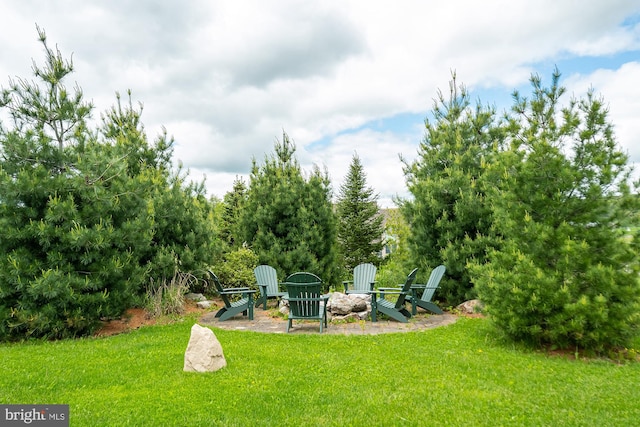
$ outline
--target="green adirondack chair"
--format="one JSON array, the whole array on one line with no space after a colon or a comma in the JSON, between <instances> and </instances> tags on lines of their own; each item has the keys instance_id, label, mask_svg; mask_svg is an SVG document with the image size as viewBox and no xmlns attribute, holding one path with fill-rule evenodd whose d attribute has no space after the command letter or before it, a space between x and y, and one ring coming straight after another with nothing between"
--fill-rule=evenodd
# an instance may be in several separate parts
<instances>
[{"instance_id":1,"label":"green adirondack chair","mask_svg":"<svg viewBox=\"0 0 640 427\"><path fill-rule=\"evenodd\" d=\"M287 332L291 329L293 320L320 320L320 333L323 333L323 325L327 328L327 312L326 308L329 297L328 295L322 295L322 282L320 278L312 273L299 272L291 275L286 278L285 285L287 289L290 313L289 311L288 319Z\"/></svg>"},{"instance_id":2,"label":"green adirondack chair","mask_svg":"<svg viewBox=\"0 0 640 427\"><path fill-rule=\"evenodd\" d=\"M256 278L257 284L260 290L260 296L257 300L255 306L263 305L263 309L267 310L267 300L270 298L275 298L278 302L282 297L286 296L286 292L280 292L276 269L268 265L259 265L254 270L254 274Z\"/></svg>"},{"instance_id":3,"label":"green adirondack chair","mask_svg":"<svg viewBox=\"0 0 640 427\"><path fill-rule=\"evenodd\" d=\"M227 320L240 313L248 314L249 320L253 320L253 295L256 291L249 288L223 288L217 276L210 270L208 272L225 306L219 310L214 316L222 321ZM234 295L241 294L242 298L236 301L231 301L229 296Z\"/></svg>"},{"instance_id":4,"label":"green adirondack chair","mask_svg":"<svg viewBox=\"0 0 640 427\"><path fill-rule=\"evenodd\" d=\"M417 312L417 306L421 307L436 314L443 314L443 311L434 303L431 301L436 290L439 286L441 280L446 270L445 265L440 265L433 269L426 284L415 284L411 286L411 294L408 298L412 305L412 313L414 316ZM422 295L419 299L417 294L419 290L423 290Z\"/></svg>"},{"instance_id":5,"label":"green adirondack chair","mask_svg":"<svg viewBox=\"0 0 640 427\"><path fill-rule=\"evenodd\" d=\"M346 294L366 294L373 290L375 282L375 278L377 269L376 266L370 263L364 263L357 265L354 269L354 277L352 281L343 281L343 284ZM352 288L349 289L350 284Z\"/></svg>"},{"instance_id":6,"label":"green adirondack chair","mask_svg":"<svg viewBox=\"0 0 640 427\"><path fill-rule=\"evenodd\" d=\"M402 323L407 323L412 314L406 309L405 304L407 295L409 295L411 286L415 280L418 269L416 268L408 275L405 284L400 288L382 288L370 292L372 296L371 306L372 310L371 314L372 322L377 322L377 312L382 313ZM398 296L397 300L393 302L384 298L384 294L397 294ZM382 298L377 300L377 294L380 294Z\"/></svg>"}]
</instances>

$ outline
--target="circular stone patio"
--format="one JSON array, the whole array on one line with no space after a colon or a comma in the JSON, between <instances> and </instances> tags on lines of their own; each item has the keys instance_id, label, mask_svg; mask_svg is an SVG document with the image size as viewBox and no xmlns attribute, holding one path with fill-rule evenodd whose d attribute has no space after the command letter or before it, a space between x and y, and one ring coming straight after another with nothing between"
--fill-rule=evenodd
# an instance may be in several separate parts
<instances>
[{"instance_id":1,"label":"circular stone patio","mask_svg":"<svg viewBox=\"0 0 640 427\"><path fill-rule=\"evenodd\" d=\"M330 334L377 334L419 331L452 324L457 321L457 316L449 313L439 315L429 314L425 311L418 311L417 315L412 317L408 323L401 323L394 320L379 320L375 323L368 320L347 322L343 321L329 322L327 327L323 329L323 333ZM273 310L266 310L256 307L254 311L254 320L249 320L247 316L238 315L231 319L222 322L215 318L216 310L203 315L198 322L204 325L229 330L245 330L266 333L286 333L287 325L287 320L274 314ZM319 321L306 321L302 322L294 321L289 334L304 333L319 333Z\"/></svg>"}]
</instances>

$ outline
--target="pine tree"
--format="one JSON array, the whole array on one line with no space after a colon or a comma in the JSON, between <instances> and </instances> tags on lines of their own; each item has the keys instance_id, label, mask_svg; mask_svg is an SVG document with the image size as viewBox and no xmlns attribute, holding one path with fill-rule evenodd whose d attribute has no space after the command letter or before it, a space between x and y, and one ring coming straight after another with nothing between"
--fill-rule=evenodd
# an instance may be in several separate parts
<instances>
[{"instance_id":1,"label":"pine tree","mask_svg":"<svg viewBox=\"0 0 640 427\"><path fill-rule=\"evenodd\" d=\"M17 339L31 336L56 338L86 334L96 326L100 318L118 315L131 303L147 271L139 260L150 244L152 236L152 222L146 214L145 197L139 197L142 183L129 179L122 153L103 151L95 133L88 131L86 121L91 112L91 105L83 101L82 91L78 88L71 94L65 86L66 79L73 70L73 64L48 47L44 31L37 29L46 54L46 67L33 66L37 81L17 80L4 90L1 104L11 115L13 127L0 130L1 157L0 164L0 222L3 232L0 244L0 338Z\"/></svg>"},{"instance_id":2,"label":"pine tree","mask_svg":"<svg viewBox=\"0 0 640 427\"><path fill-rule=\"evenodd\" d=\"M223 204L221 216L220 235L221 240L226 243L228 250L238 249L242 245L240 225L240 220L246 198L247 189L246 185L242 179L236 178L233 184L233 188L231 192L226 193L223 199Z\"/></svg>"},{"instance_id":3,"label":"pine tree","mask_svg":"<svg viewBox=\"0 0 640 427\"><path fill-rule=\"evenodd\" d=\"M280 278L297 271L307 271L319 275L327 285L337 280L336 274L335 237L335 221L332 210L330 185L327 175L321 173L319 169L314 169L309 178L305 179L295 156L295 146L286 133L283 133L283 140L275 143L275 155L265 158L264 164L260 166L255 160L252 168L246 202L241 219L243 238L256 253L261 263L272 265L278 272Z\"/></svg>"},{"instance_id":4,"label":"pine tree","mask_svg":"<svg viewBox=\"0 0 640 427\"><path fill-rule=\"evenodd\" d=\"M26 337L58 338L90 334L102 318L116 317L137 302L151 278L171 277L177 268L189 271L204 270L204 263L209 260L212 236L208 202L202 196L203 186L195 184L185 185L185 175L171 170L171 142L163 134L154 145L148 144L140 119L140 112L119 102L103 116L102 125L95 130L88 129L87 122L92 110L77 85L72 94L65 86L66 80L73 70L72 62L64 60L60 52L48 48L44 31L37 29L47 57L45 68L34 66L36 81L16 80L3 90L0 105L11 117L11 127L0 126L0 290L0 339L22 339Z\"/></svg>"},{"instance_id":5,"label":"pine tree","mask_svg":"<svg viewBox=\"0 0 640 427\"><path fill-rule=\"evenodd\" d=\"M539 76L532 76L532 95L530 100L514 92L514 105L508 124L511 145L489 169L497 185L490 193L494 231L500 239L500 250L489 251L488 262L474 265L471 272L479 294L498 327L513 338L560 348L583 348L599 351L628 345L640 326L640 294L637 234L623 225L638 209L638 198L629 191L627 157L617 146L603 101L590 92L582 99L569 101L566 107L561 108L560 100L565 91L559 84L560 74L556 69L550 87L543 87Z\"/></svg>"},{"instance_id":6,"label":"pine tree","mask_svg":"<svg viewBox=\"0 0 640 427\"><path fill-rule=\"evenodd\" d=\"M379 264L380 259L379 254L384 246L383 236L384 230L383 222L384 218L381 214L377 202L378 196L374 192L373 188L367 186L365 173L361 161L355 153L344 182L341 186L336 206L337 222L337 235L342 261L343 275L347 276L352 273L354 267L361 263L370 263Z\"/></svg>"},{"instance_id":7,"label":"pine tree","mask_svg":"<svg viewBox=\"0 0 640 427\"><path fill-rule=\"evenodd\" d=\"M439 92L433 111L434 121L425 120L426 132L420 145L417 159L412 164L405 164L404 172L412 199L399 201L400 208L411 228L409 243L414 263L424 271L429 271L437 265L444 264L448 270L437 294L453 306L475 296L466 263L471 260L483 261L487 249L492 246L491 229L490 200L486 199L485 187L493 185L485 182L484 166L492 162L504 138L493 109L478 104L472 109L468 93L463 85L457 85L455 73L451 82L448 100Z\"/></svg>"}]
</instances>

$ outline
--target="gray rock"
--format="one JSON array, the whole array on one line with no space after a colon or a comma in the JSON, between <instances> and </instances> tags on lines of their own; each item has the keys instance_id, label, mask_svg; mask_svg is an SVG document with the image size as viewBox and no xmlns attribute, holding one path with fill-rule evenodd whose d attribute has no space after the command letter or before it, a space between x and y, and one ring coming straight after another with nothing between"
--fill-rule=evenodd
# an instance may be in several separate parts
<instances>
[{"instance_id":1,"label":"gray rock","mask_svg":"<svg viewBox=\"0 0 640 427\"><path fill-rule=\"evenodd\" d=\"M202 309L206 309L210 308L212 304L211 301L210 301L204 300L206 301L198 301L196 304L197 307Z\"/></svg>"},{"instance_id":2,"label":"gray rock","mask_svg":"<svg viewBox=\"0 0 640 427\"><path fill-rule=\"evenodd\" d=\"M201 326L195 323L191 329L191 336L185 353L184 362L184 371L195 372L212 372L224 368L227 364L223 352L222 347L212 330Z\"/></svg>"},{"instance_id":3,"label":"gray rock","mask_svg":"<svg viewBox=\"0 0 640 427\"><path fill-rule=\"evenodd\" d=\"M206 301L206 299L203 294L199 293L188 293L184 295L184 297L185 299L193 301Z\"/></svg>"},{"instance_id":4,"label":"gray rock","mask_svg":"<svg viewBox=\"0 0 640 427\"><path fill-rule=\"evenodd\" d=\"M337 292L332 293L328 303L327 308L334 316L341 316L356 312L360 312L370 310L369 306L371 300L371 296L366 294L345 294Z\"/></svg>"},{"instance_id":5,"label":"gray rock","mask_svg":"<svg viewBox=\"0 0 640 427\"><path fill-rule=\"evenodd\" d=\"M371 312L371 310L370 305L368 305L366 310L353 313L357 316L357 318L360 320L366 320L370 314Z\"/></svg>"},{"instance_id":6,"label":"gray rock","mask_svg":"<svg viewBox=\"0 0 640 427\"><path fill-rule=\"evenodd\" d=\"M279 307L279 311L281 314L288 315L290 311L289 305L289 301L285 299L280 299Z\"/></svg>"},{"instance_id":7,"label":"gray rock","mask_svg":"<svg viewBox=\"0 0 640 427\"><path fill-rule=\"evenodd\" d=\"M472 314L481 313L483 306L480 300L476 299L472 300L466 301L460 304L456 307L461 313L468 314Z\"/></svg>"}]
</instances>

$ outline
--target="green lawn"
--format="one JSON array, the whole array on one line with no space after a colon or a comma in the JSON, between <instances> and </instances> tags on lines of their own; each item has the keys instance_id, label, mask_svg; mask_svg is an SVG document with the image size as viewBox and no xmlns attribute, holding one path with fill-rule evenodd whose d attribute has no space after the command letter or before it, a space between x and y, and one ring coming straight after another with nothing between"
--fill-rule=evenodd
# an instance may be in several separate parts
<instances>
[{"instance_id":1,"label":"green lawn","mask_svg":"<svg viewBox=\"0 0 640 427\"><path fill-rule=\"evenodd\" d=\"M183 359L193 319L171 325L146 327L130 333L106 338L0 345L0 403L70 403L70 426L242 426L263 425L286 426L394 426L442 425L479 426L531 425L536 426L617 426L636 425L640 419L640 362L618 365L600 360L569 360L502 345L493 338L486 319L462 319L454 325L420 332L367 336L261 334L243 331L214 330L223 347L228 364L222 371L204 374L183 372Z\"/></svg>"}]
</instances>

